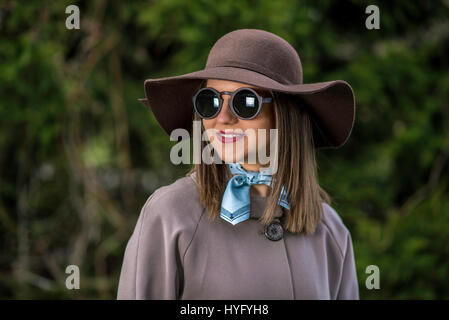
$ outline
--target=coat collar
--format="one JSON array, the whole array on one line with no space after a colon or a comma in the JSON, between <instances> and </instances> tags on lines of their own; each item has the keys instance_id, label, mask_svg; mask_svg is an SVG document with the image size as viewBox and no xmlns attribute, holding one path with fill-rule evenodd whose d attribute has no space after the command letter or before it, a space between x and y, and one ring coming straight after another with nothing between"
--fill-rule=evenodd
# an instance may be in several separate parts
<instances>
[{"instance_id":1,"label":"coat collar","mask_svg":"<svg viewBox=\"0 0 449 320\"><path fill-rule=\"evenodd\" d=\"M258 219L262 216L265 209L267 203L268 197L264 197L260 196L250 195L251 203L251 209L250 218L254 219ZM281 206L277 205L275 214L273 215L277 218L278 218L282 217L283 213Z\"/></svg>"}]
</instances>

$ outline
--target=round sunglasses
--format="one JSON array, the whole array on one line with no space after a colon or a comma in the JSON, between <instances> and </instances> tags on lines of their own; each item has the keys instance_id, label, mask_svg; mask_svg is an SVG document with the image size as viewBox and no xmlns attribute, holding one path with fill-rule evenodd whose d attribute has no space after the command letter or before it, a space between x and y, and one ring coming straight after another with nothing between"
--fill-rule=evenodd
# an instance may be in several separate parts
<instances>
[{"instance_id":1,"label":"round sunglasses","mask_svg":"<svg viewBox=\"0 0 449 320\"><path fill-rule=\"evenodd\" d=\"M249 120L255 118L259 113L263 104L272 102L272 98L265 98L261 96L254 90L252 88L242 87L233 92L225 91L220 92L213 88L206 87L199 90L193 97L193 101L194 109L201 118L206 119L210 119L216 117L219 113L223 104L222 94L230 95L229 104L231 110L235 116L243 120Z\"/></svg>"}]
</instances>

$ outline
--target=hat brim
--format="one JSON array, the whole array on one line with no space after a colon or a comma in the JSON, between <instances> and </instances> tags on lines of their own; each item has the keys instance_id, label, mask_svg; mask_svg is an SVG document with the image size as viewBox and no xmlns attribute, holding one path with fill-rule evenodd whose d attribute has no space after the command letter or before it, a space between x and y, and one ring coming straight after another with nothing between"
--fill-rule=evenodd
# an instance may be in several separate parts
<instances>
[{"instance_id":1,"label":"hat brim","mask_svg":"<svg viewBox=\"0 0 449 320\"><path fill-rule=\"evenodd\" d=\"M337 148L342 146L350 136L354 124L355 114L355 102L353 90L347 82L342 80L304 84L282 84L262 74L247 69L232 67L214 67L185 74L184 75L145 80L144 85L146 99L138 99L145 105L150 107L155 117L160 125L169 136L174 129L183 128L191 132L193 113L192 97L200 84L205 79L217 79L233 81L248 84L265 89L300 96L309 112L312 119L314 142L315 148Z\"/></svg>"}]
</instances>

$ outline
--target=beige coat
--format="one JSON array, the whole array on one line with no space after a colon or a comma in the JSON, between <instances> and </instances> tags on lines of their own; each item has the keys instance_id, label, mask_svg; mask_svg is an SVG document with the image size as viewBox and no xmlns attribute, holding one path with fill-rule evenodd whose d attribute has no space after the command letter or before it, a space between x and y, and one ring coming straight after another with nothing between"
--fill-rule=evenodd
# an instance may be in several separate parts
<instances>
[{"instance_id":1,"label":"beige coat","mask_svg":"<svg viewBox=\"0 0 449 320\"><path fill-rule=\"evenodd\" d=\"M127 245L122 266L118 290L117 299L359 299L359 294L351 236L338 214L328 205L324 204L324 216L313 235L295 235L284 230L283 239L276 241L269 240L264 234L263 225L256 220L263 212L266 198L251 195L251 218L234 226L220 218L212 223L207 216L204 208L199 201L199 195L194 174L177 180L171 184L157 189L148 199L142 209L134 231ZM282 211L279 206L276 216L282 216Z\"/></svg>"}]
</instances>

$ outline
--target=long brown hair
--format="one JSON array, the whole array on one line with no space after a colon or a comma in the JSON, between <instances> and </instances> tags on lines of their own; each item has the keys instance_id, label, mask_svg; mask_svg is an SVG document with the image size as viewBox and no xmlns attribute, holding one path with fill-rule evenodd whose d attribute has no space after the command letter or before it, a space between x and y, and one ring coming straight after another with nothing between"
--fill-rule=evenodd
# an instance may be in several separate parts
<instances>
[{"instance_id":1,"label":"long brown hair","mask_svg":"<svg viewBox=\"0 0 449 320\"><path fill-rule=\"evenodd\" d=\"M278 130L278 166L267 197L267 205L259 221L264 224L269 224L274 218L277 207L282 185L286 188L288 202L291 210L283 209L285 218L284 223L284 228L293 233L299 233L310 234L314 232L316 227L323 215L323 209L322 202L330 203L330 196L318 185L315 151L313 144L312 123L309 115L300 97L273 91L275 125ZM228 167L225 163L218 163L206 164L202 162L194 165L187 175L196 172L196 179L199 189L200 201L206 209L208 217L213 220L219 217L222 197L228 181L232 176ZM208 145L207 141L201 141L201 151ZM192 120L201 120L195 111ZM205 79L201 84L200 88L207 84ZM205 129L201 124L201 137Z\"/></svg>"}]
</instances>

